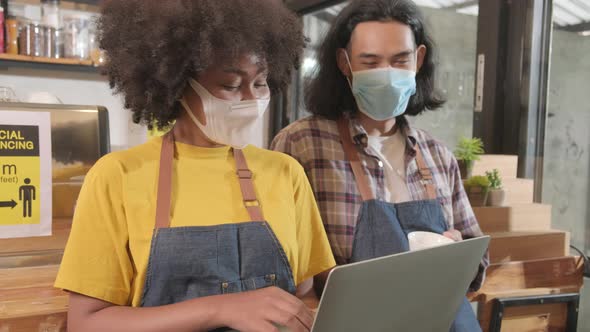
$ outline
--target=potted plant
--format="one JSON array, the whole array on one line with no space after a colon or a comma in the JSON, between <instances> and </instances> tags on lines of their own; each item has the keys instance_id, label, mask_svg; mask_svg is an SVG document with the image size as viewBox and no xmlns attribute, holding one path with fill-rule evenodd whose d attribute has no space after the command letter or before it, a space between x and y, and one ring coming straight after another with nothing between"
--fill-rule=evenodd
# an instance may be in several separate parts
<instances>
[{"instance_id":1,"label":"potted plant","mask_svg":"<svg viewBox=\"0 0 590 332\"><path fill-rule=\"evenodd\" d=\"M481 207L486 206L487 199L490 186L490 182L486 176L474 176L465 181L465 188L470 202L472 206L477 207Z\"/></svg>"},{"instance_id":2,"label":"potted plant","mask_svg":"<svg viewBox=\"0 0 590 332\"><path fill-rule=\"evenodd\" d=\"M490 188L488 196L488 206L499 207L504 206L506 194L505 190L503 189L502 182L498 169L495 169L491 172L486 172L486 175L490 183Z\"/></svg>"},{"instance_id":3,"label":"potted plant","mask_svg":"<svg viewBox=\"0 0 590 332\"><path fill-rule=\"evenodd\" d=\"M471 178L474 164L474 162L480 160L480 155L484 153L483 143L480 138L468 138L464 137L460 139L460 140L454 153L459 165L461 175L463 179L467 179Z\"/></svg>"}]
</instances>

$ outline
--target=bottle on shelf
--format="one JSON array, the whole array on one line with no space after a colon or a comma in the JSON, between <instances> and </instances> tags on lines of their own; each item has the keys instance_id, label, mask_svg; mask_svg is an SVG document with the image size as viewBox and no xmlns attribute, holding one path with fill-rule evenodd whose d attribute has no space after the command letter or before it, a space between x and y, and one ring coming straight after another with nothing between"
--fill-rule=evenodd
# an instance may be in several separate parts
<instances>
[{"instance_id":1,"label":"bottle on shelf","mask_svg":"<svg viewBox=\"0 0 590 332\"><path fill-rule=\"evenodd\" d=\"M16 18L11 16L7 16L5 21L6 37L6 53L9 54L15 55L19 53L18 43L19 29L19 22Z\"/></svg>"},{"instance_id":2,"label":"bottle on shelf","mask_svg":"<svg viewBox=\"0 0 590 332\"><path fill-rule=\"evenodd\" d=\"M5 34L4 9L1 5L0 8L0 54L6 53L5 52L5 43L4 36Z\"/></svg>"}]
</instances>

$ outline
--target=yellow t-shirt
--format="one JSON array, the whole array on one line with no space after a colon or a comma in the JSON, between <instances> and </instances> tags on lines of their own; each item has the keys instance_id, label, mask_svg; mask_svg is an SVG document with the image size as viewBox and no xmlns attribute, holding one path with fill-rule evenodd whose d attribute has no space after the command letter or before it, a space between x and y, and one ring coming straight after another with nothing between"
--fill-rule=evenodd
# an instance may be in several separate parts
<instances>
[{"instance_id":1,"label":"yellow t-shirt","mask_svg":"<svg viewBox=\"0 0 590 332\"><path fill-rule=\"evenodd\" d=\"M155 220L155 207L160 153L162 138L155 138L142 145L129 150L110 154L101 159L88 174L78 200L71 232L55 285L57 287L116 304L138 306L141 302ZM335 263L311 188L302 167L293 159L283 154L248 146L244 151L248 164L254 175L254 183L264 216L280 242L288 258L296 285L332 267ZM172 181L172 207L171 227L192 226L207 226L248 221L249 216L244 206L233 156L229 148L203 148L176 142L176 159Z\"/></svg>"}]
</instances>

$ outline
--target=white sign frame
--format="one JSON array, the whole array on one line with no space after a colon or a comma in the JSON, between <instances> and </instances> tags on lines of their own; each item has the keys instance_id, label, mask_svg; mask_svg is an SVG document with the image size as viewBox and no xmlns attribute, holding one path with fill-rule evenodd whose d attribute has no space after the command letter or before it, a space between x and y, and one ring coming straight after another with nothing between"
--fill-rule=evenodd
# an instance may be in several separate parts
<instances>
[{"instance_id":1,"label":"white sign frame","mask_svg":"<svg viewBox=\"0 0 590 332\"><path fill-rule=\"evenodd\" d=\"M40 199L40 223L28 225L12 225L4 226L0 225L0 239L29 237L48 236L52 236L52 156L51 133L51 116L49 112L6 111L0 111L0 124L7 125L38 126L39 130L39 144L40 176L41 180L39 184L38 199Z\"/></svg>"}]
</instances>

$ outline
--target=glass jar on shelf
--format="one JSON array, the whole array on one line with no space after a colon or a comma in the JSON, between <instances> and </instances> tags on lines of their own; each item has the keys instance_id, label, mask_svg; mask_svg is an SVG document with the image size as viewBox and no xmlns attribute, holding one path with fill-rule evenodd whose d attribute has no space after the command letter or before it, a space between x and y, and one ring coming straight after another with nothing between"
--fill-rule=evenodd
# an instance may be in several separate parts
<instances>
[{"instance_id":1,"label":"glass jar on shelf","mask_svg":"<svg viewBox=\"0 0 590 332\"><path fill-rule=\"evenodd\" d=\"M64 18L63 30L64 38L64 53L65 57L86 60L90 58L90 22L87 16L81 15L73 15Z\"/></svg>"},{"instance_id":2,"label":"glass jar on shelf","mask_svg":"<svg viewBox=\"0 0 590 332\"><path fill-rule=\"evenodd\" d=\"M36 57L41 57L45 56L45 35L46 31L45 27L37 22L33 22L31 31L32 33L31 41L32 39L32 55Z\"/></svg>"},{"instance_id":3,"label":"glass jar on shelf","mask_svg":"<svg viewBox=\"0 0 590 332\"><path fill-rule=\"evenodd\" d=\"M14 55L19 53L18 50L19 23L16 17L8 16L6 20L6 53Z\"/></svg>"},{"instance_id":4,"label":"glass jar on shelf","mask_svg":"<svg viewBox=\"0 0 590 332\"><path fill-rule=\"evenodd\" d=\"M48 27L50 27L55 29L59 29L61 24L60 9L60 0L41 0L41 10L42 24Z\"/></svg>"},{"instance_id":5,"label":"glass jar on shelf","mask_svg":"<svg viewBox=\"0 0 590 332\"><path fill-rule=\"evenodd\" d=\"M29 21L21 17L18 22L18 49L20 55L31 55L31 50L30 31L29 33L30 28Z\"/></svg>"},{"instance_id":6,"label":"glass jar on shelf","mask_svg":"<svg viewBox=\"0 0 590 332\"><path fill-rule=\"evenodd\" d=\"M65 57L64 52L64 36L63 29L57 29L54 31L53 44L54 42L53 52L54 50L53 57L54 58L59 59Z\"/></svg>"},{"instance_id":7,"label":"glass jar on shelf","mask_svg":"<svg viewBox=\"0 0 590 332\"><path fill-rule=\"evenodd\" d=\"M100 51L97 31L95 23L91 23L89 27L89 42L90 58L94 63L98 63L100 59Z\"/></svg>"},{"instance_id":8,"label":"glass jar on shelf","mask_svg":"<svg viewBox=\"0 0 590 332\"><path fill-rule=\"evenodd\" d=\"M23 21L21 23L21 28L19 36L19 54L24 55L39 57L45 56L45 35L46 29L39 22Z\"/></svg>"},{"instance_id":9,"label":"glass jar on shelf","mask_svg":"<svg viewBox=\"0 0 590 332\"><path fill-rule=\"evenodd\" d=\"M90 58L95 66L103 66L106 60L106 55L104 50L100 49L98 29L96 23L96 19L95 17L90 25L89 34Z\"/></svg>"},{"instance_id":10,"label":"glass jar on shelf","mask_svg":"<svg viewBox=\"0 0 590 332\"><path fill-rule=\"evenodd\" d=\"M52 27L47 26L45 29L45 52L44 56L46 57L60 59L58 58L63 58L64 48L63 33L61 29L56 29Z\"/></svg>"}]
</instances>

